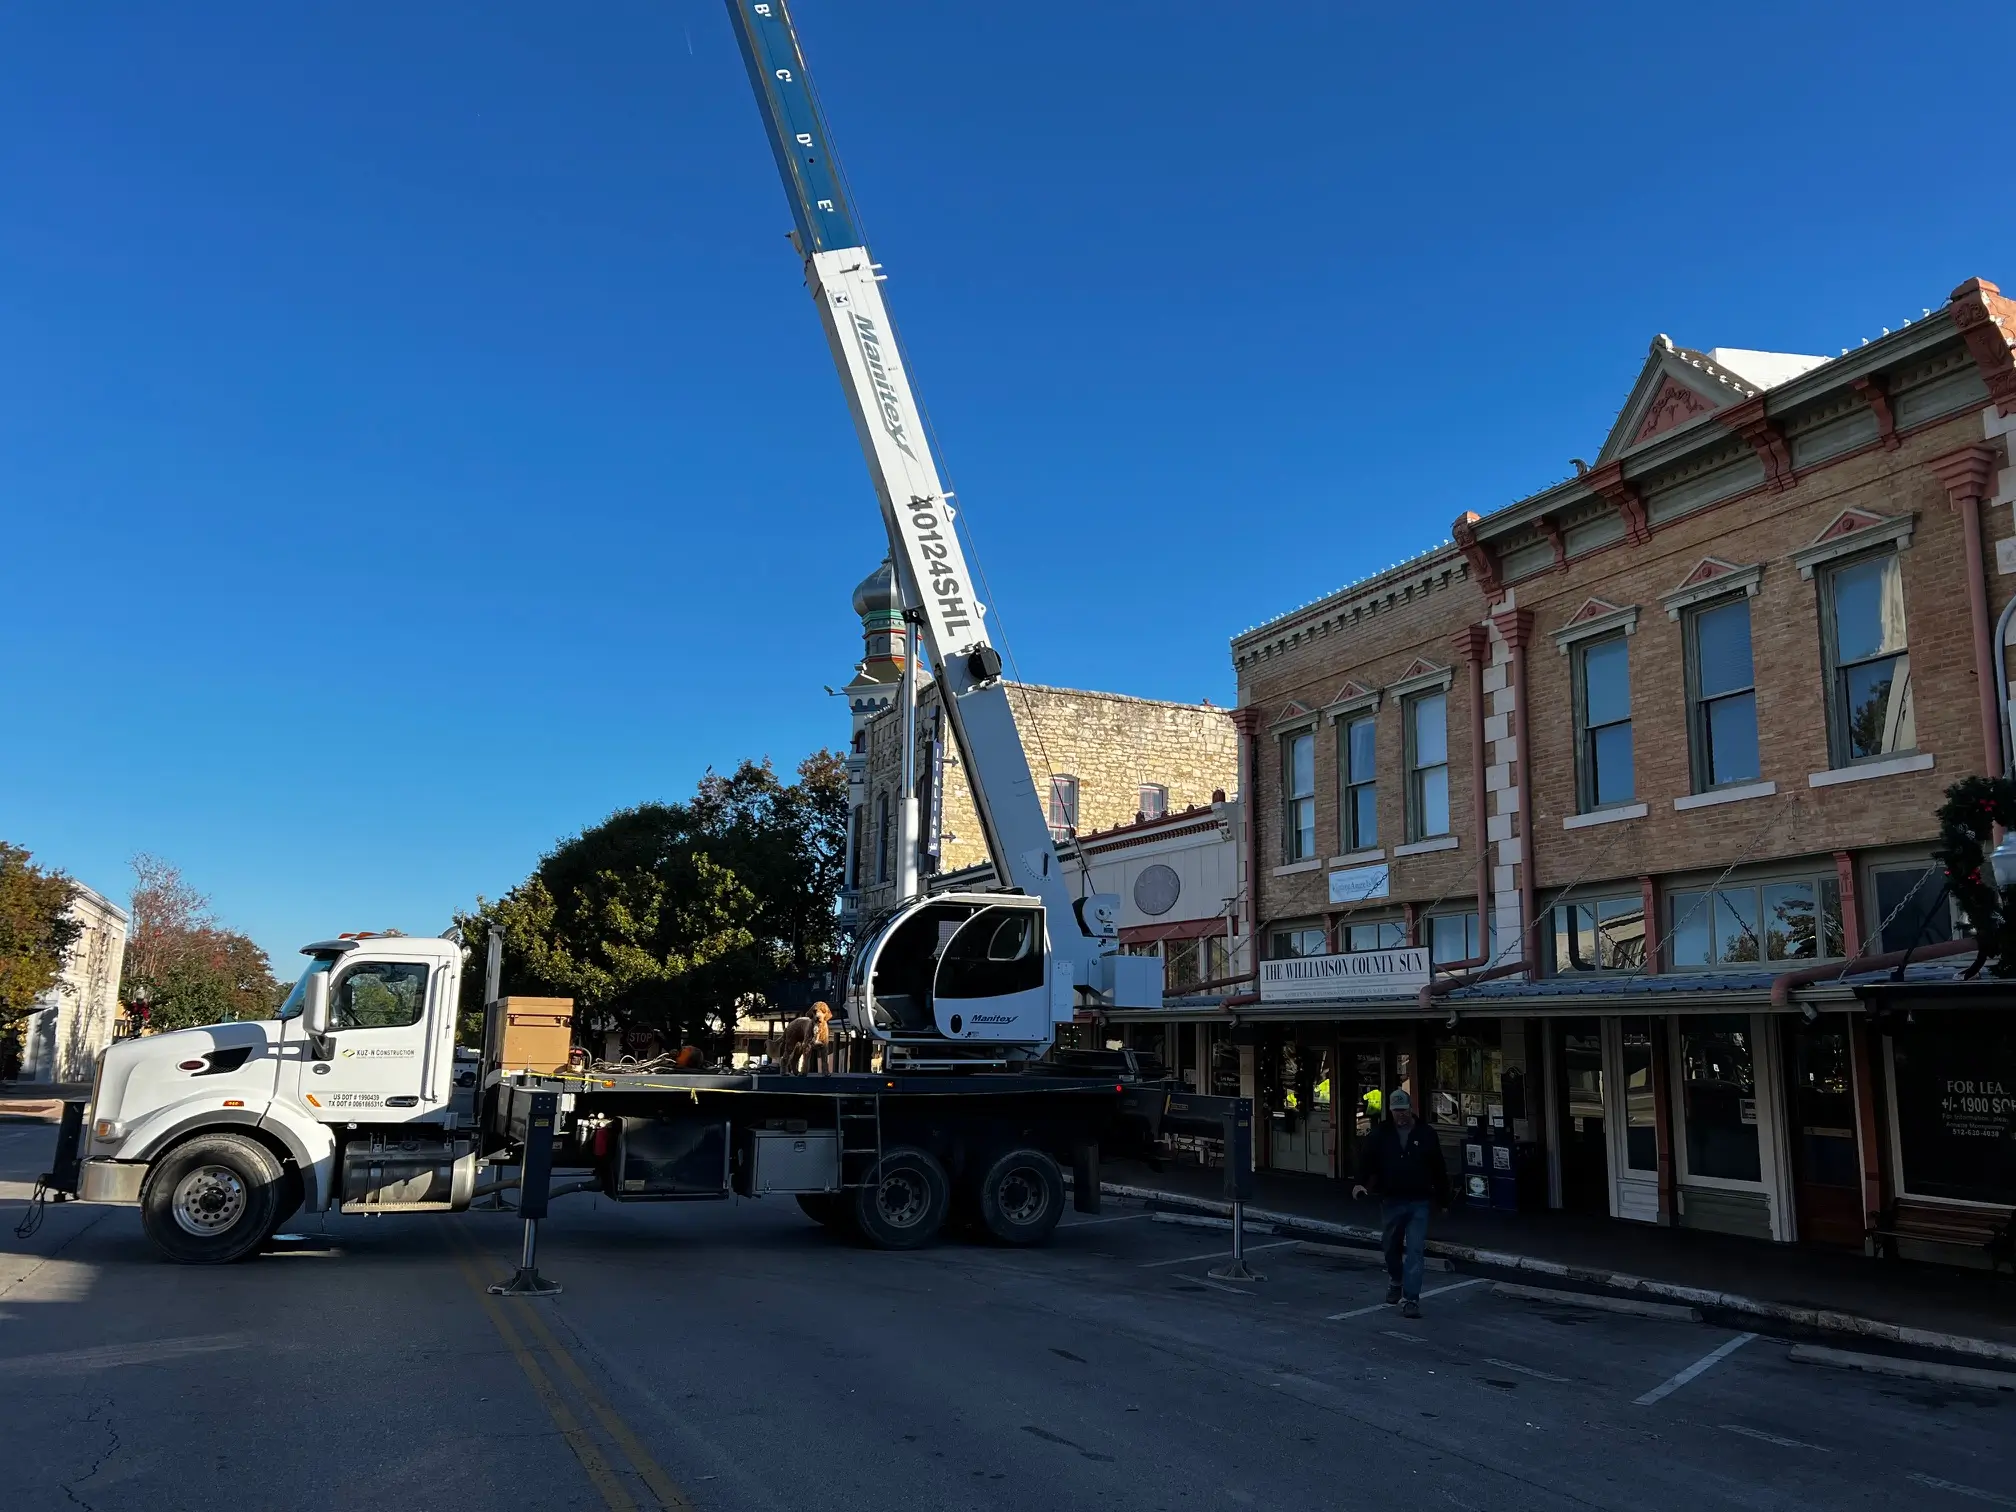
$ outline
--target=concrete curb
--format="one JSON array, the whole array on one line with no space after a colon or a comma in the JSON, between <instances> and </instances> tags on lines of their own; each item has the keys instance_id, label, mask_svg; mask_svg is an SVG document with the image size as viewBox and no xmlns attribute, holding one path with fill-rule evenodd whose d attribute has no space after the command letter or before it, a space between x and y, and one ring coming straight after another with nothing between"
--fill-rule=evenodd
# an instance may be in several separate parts
<instances>
[{"instance_id":1,"label":"concrete curb","mask_svg":"<svg viewBox=\"0 0 2016 1512\"><path fill-rule=\"evenodd\" d=\"M1598 1293L1575 1292L1557 1288L1545 1288L1507 1282L1495 1282L1491 1289L1496 1294L1520 1299L1656 1318L1669 1321L1702 1322L1702 1315L1697 1308L1662 1302Z\"/></svg>"},{"instance_id":2,"label":"concrete curb","mask_svg":"<svg viewBox=\"0 0 2016 1512\"><path fill-rule=\"evenodd\" d=\"M1557 1278L1623 1295L1634 1295L1783 1326L1882 1341L1904 1347L1936 1351L2016 1366L2016 1345L1924 1329L1848 1313L1753 1298L1734 1293L1662 1282L1624 1273L1575 1266L1528 1256L1431 1239L1426 1250L1461 1264ZM1248 1221L1273 1224L1280 1233L1344 1240L1376 1247L1383 1237L1373 1228L1335 1223L1248 1205L1244 1212ZM1101 1195L1174 1206L1229 1217L1230 1203L1156 1189L1102 1182Z\"/></svg>"},{"instance_id":3,"label":"concrete curb","mask_svg":"<svg viewBox=\"0 0 2016 1512\"><path fill-rule=\"evenodd\" d=\"M1232 1227L1230 1219L1181 1213L1156 1212L1151 1215L1151 1222L1210 1229L1229 1233ZM1243 1224L1244 1233L1271 1236L1277 1232L1273 1224L1248 1221Z\"/></svg>"},{"instance_id":4,"label":"concrete curb","mask_svg":"<svg viewBox=\"0 0 2016 1512\"><path fill-rule=\"evenodd\" d=\"M2016 1391L2016 1375L2009 1372L1841 1350L1821 1346L1797 1345L1788 1354L1792 1361L2007 1391Z\"/></svg>"}]
</instances>

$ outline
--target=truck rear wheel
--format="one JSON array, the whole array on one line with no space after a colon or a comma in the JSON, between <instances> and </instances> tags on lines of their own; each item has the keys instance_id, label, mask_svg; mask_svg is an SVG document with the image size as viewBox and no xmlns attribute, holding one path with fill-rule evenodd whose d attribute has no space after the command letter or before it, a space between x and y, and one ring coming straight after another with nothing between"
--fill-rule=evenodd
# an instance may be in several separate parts
<instances>
[{"instance_id":1,"label":"truck rear wheel","mask_svg":"<svg viewBox=\"0 0 2016 1512\"><path fill-rule=\"evenodd\" d=\"M911 1249L929 1243L943 1227L950 1207L950 1185L941 1163L927 1151L913 1147L898 1147L885 1152L870 1182L850 1194L853 1216L863 1237L877 1249Z\"/></svg>"},{"instance_id":2,"label":"truck rear wheel","mask_svg":"<svg viewBox=\"0 0 2016 1512\"><path fill-rule=\"evenodd\" d=\"M1060 1170L1054 1159L1042 1151L1026 1147L1008 1151L995 1160L982 1177L978 1189L978 1211L982 1226L999 1243L1021 1246L1039 1244L1048 1239L1061 1218L1064 1206L1064 1188Z\"/></svg>"},{"instance_id":3,"label":"truck rear wheel","mask_svg":"<svg viewBox=\"0 0 2016 1512\"><path fill-rule=\"evenodd\" d=\"M195 1137L156 1160L141 1194L142 1229L164 1256L179 1263L212 1264L233 1262L253 1253L276 1227L283 1207L285 1175L278 1160L258 1141L236 1134L220 1133Z\"/></svg>"}]
</instances>

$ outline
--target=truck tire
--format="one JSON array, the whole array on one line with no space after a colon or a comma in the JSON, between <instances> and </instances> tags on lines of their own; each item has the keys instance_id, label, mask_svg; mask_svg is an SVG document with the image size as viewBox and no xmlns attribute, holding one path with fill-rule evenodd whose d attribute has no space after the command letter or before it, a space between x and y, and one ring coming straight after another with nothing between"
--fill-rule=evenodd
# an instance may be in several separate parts
<instances>
[{"instance_id":1,"label":"truck tire","mask_svg":"<svg viewBox=\"0 0 2016 1512\"><path fill-rule=\"evenodd\" d=\"M995 1160L982 1175L977 1190L979 1219L987 1234L999 1243L1020 1246L1040 1244L1048 1239L1062 1217L1065 1198L1061 1172L1054 1159L1042 1151L1027 1147L1010 1150Z\"/></svg>"},{"instance_id":2,"label":"truck tire","mask_svg":"<svg viewBox=\"0 0 2016 1512\"><path fill-rule=\"evenodd\" d=\"M884 1153L869 1183L848 1195L853 1217L863 1238L876 1248L895 1250L918 1248L932 1241L943 1227L950 1207L950 1184L941 1163L925 1149L899 1146Z\"/></svg>"},{"instance_id":3,"label":"truck tire","mask_svg":"<svg viewBox=\"0 0 2016 1512\"><path fill-rule=\"evenodd\" d=\"M796 1200L802 1211L822 1227L833 1233L852 1236L855 1231L851 1195L846 1193L800 1193Z\"/></svg>"},{"instance_id":4,"label":"truck tire","mask_svg":"<svg viewBox=\"0 0 2016 1512\"><path fill-rule=\"evenodd\" d=\"M285 1173L274 1155L256 1140L235 1133L201 1135L176 1147L155 1162L141 1194L142 1223L146 1235L167 1258L180 1263L213 1264L233 1262L254 1253L275 1229L284 1204Z\"/></svg>"}]
</instances>

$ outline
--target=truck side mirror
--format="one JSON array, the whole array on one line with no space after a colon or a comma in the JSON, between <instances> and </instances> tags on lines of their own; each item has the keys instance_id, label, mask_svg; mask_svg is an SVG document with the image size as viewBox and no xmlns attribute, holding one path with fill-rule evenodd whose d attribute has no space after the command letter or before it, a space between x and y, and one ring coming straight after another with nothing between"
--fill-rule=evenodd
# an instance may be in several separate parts
<instances>
[{"instance_id":1,"label":"truck side mirror","mask_svg":"<svg viewBox=\"0 0 2016 1512\"><path fill-rule=\"evenodd\" d=\"M317 1059L328 1059L331 1051L328 1036L330 1016L329 976L327 972L316 972L307 980L302 1016L303 1024Z\"/></svg>"}]
</instances>

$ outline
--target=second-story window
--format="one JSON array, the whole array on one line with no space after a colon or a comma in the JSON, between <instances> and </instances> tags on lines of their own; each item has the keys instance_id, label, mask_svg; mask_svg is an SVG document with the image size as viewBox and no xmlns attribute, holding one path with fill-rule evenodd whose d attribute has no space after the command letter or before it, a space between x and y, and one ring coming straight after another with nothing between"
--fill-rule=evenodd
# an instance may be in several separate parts
<instances>
[{"instance_id":1,"label":"second-story window","mask_svg":"<svg viewBox=\"0 0 2016 1512\"><path fill-rule=\"evenodd\" d=\"M1551 910L1551 931L1543 931L1542 942L1550 951L1552 972L1557 976L1586 972L1637 972L1644 967L1646 933L1643 894L1629 894L1617 897L1558 902Z\"/></svg>"},{"instance_id":2,"label":"second-story window","mask_svg":"<svg viewBox=\"0 0 2016 1512\"><path fill-rule=\"evenodd\" d=\"M1844 953L1839 885L1833 873L1701 890L1674 891L1669 898L1669 947L1671 964L1677 969L1725 966L1797 964L1842 957Z\"/></svg>"},{"instance_id":3,"label":"second-story window","mask_svg":"<svg viewBox=\"0 0 2016 1512\"><path fill-rule=\"evenodd\" d=\"M1410 697L1404 704L1408 770L1407 831L1410 843L1450 833L1450 820L1446 693L1437 692Z\"/></svg>"},{"instance_id":4,"label":"second-story window","mask_svg":"<svg viewBox=\"0 0 2016 1512\"><path fill-rule=\"evenodd\" d=\"M1284 804L1284 860L1292 863L1316 856L1315 817L1314 732L1305 730L1285 737L1282 743L1282 769Z\"/></svg>"},{"instance_id":5,"label":"second-story window","mask_svg":"<svg viewBox=\"0 0 2016 1512\"><path fill-rule=\"evenodd\" d=\"M1376 721L1370 714L1345 722L1340 731L1341 771L1343 779L1341 846L1347 853L1369 849L1378 846L1376 766Z\"/></svg>"},{"instance_id":6,"label":"second-story window","mask_svg":"<svg viewBox=\"0 0 2016 1512\"><path fill-rule=\"evenodd\" d=\"M1895 552L1832 567L1825 576L1823 597L1830 682L1830 729L1836 766L1916 749L1915 718L1910 681L1901 574Z\"/></svg>"},{"instance_id":7,"label":"second-story window","mask_svg":"<svg viewBox=\"0 0 2016 1512\"><path fill-rule=\"evenodd\" d=\"M1690 612L1686 624L1690 702L1690 737L1695 791L1757 780L1760 773L1749 598L1740 597Z\"/></svg>"},{"instance_id":8,"label":"second-story window","mask_svg":"<svg viewBox=\"0 0 2016 1512\"><path fill-rule=\"evenodd\" d=\"M1290 924L1274 928L1270 937L1270 954L1272 959L1284 959L1319 956L1328 953L1325 930L1318 924Z\"/></svg>"},{"instance_id":9,"label":"second-story window","mask_svg":"<svg viewBox=\"0 0 2016 1512\"><path fill-rule=\"evenodd\" d=\"M1079 790L1077 777L1069 775L1053 775L1050 780L1050 790L1048 819L1053 839L1060 842L1070 837L1078 825L1079 805Z\"/></svg>"},{"instance_id":10,"label":"second-story window","mask_svg":"<svg viewBox=\"0 0 2016 1512\"><path fill-rule=\"evenodd\" d=\"M1406 945L1406 927L1402 920L1387 920L1369 923L1353 923L1344 928L1343 947L1348 952L1364 952L1399 949Z\"/></svg>"},{"instance_id":11,"label":"second-story window","mask_svg":"<svg viewBox=\"0 0 2016 1512\"><path fill-rule=\"evenodd\" d=\"M1139 789L1139 799L1138 812L1145 821L1163 818L1168 812L1168 788L1159 784L1142 784Z\"/></svg>"},{"instance_id":12,"label":"second-story window","mask_svg":"<svg viewBox=\"0 0 2016 1512\"><path fill-rule=\"evenodd\" d=\"M1635 790L1627 637L1620 634L1582 644L1575 649L1575 703L1579 809L1584 812L1633 801Z\"/></svg>"}]
</instances>

